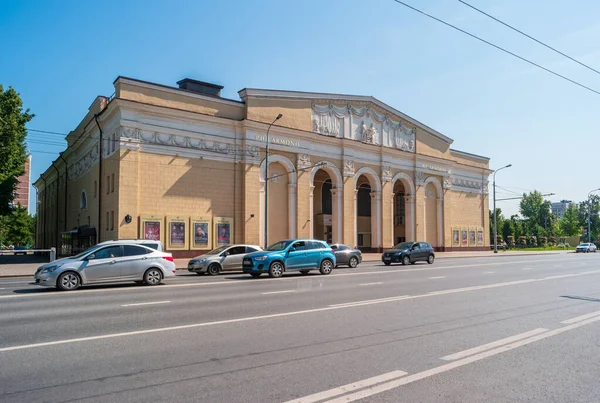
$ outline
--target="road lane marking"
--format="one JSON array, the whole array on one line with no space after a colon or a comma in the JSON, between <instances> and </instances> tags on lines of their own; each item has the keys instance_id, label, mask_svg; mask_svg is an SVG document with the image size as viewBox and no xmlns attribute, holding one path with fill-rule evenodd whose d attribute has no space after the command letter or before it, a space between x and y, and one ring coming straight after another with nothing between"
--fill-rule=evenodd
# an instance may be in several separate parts
<instances>
[{"instance_id":1,"label":"road lane marking","mask_svg":"<svg viewBox=\"0 0 600 403\"><path fill-rule=\"evenodd\" d=\"M487 271L487 272L482 273L484 274L492 274L495 272L491 271Z\"/></svg>"},{"instance_id":2,"label":"road lane marking","mask_svg":"<svg viewBox=\"0 0 600 403\"><path fill-rule=\"evenodd\" d=\"M261 294L264 295L277 294L288 293L293 293L296 291L294 290L283 290L283 291L265 292Z\"/></svg>"},{"instance_id":3,"label":"road lane marking","mask_svg":"<svg viewBox=\"0 0 600 403\"><path fill-rule=\"evenodd\" d=\"M397 370L384 374L345 385L325 391L317 393L285 402L286 403L314 403L333 397L356 391L368 387L384 382L400 378L408 374L407 372Z\"/></svg>"},{"instance_id":4,"label":"road lane marking","mask_svg":"<svg viewBox=\"0 0 600 403\"><path fill-rule=\"evenodd\" d=\"M434 277L430 277L429 279L431 280L436 279L443 279L447 277L445 276L438 276Z\"/></svg>"},{"instance_id":5,"label":"road lane marking","mask_svg":"<svg viewBox=\"0 0 600 403\"><path fill-rule=\"evenodd\" d=\"M328 400L327 403L346 403L367 398L371 396L397 388L404 385L452 370L495 355L521 347L574 329L600 320L600 316L581 322L553 330L522 340L490 350L434 368L374 386L355 393L343 396L332 400Z\"/></svg>"},{"instance_id":6,"label":"road lane marking","mask_svg":"<svg viewBox=\"0 0 600 403\"><path fill-rule=\"evenodd\" d=\"M595 311L597 312L594 312L583 315L573 318L560 322L562 324L571 324L575 323L600 315L600 311Z\"/></svg>"},{"instance_id":7,"label":"road lane marking","mask_svg":"<svg viewBox=\"0 0 600 403\"><path fill-rule=\"evenodd\" d=\"M450 361L466 357L507 344L520 340L539 334L546 332L549 329L540 328L512 336L489 343L466 350L456 353L442 357L441 360Z\"/></svg>"},{"instance_id":8,"label":"road lane marking","mask_svg":"<svg viewBox=\"0 0 600 403\"><path fill-rule=\"evenodd\" d=\"M365 283L359 284L359 286L363 286L378 285L383 284L383 282L375 282L371 283Z\"/></svg>"},{"instance_id":9,"label":"road lane marking","mask_svg":"<svg viewBox=\"0 0 600 403\"><path fill-rule=\"evenodd\" d=\"M121 305L121 307L125 307L138 306L150 305L161 304L169 303L172 301L157 301L155 302L136 303L128 304Z\"/></svg>"},{"instance_id":10,"label":"road lane marking","mask_svg":"<svg viewBox=\"0 0 600 403\"><path fill-rule=\"evenodd\" d=\"M534 268L528 267L527 268L523 268L521 269L526 271L527 270L531 270Z\"/></svg>"},{"instance_id":11,"label":"road lane marking","mask_svg":"<svg viewBox=\"0 0 600 403\"><path fill-rule=\"evenodd\" d=\"M105 339L155 333L220 325L284 317L349 308L366 305L435 296L438 295L496 288L527 283L545 281L548 279L542 278L540 279L535 279L498 283L489 285L446 290L432 293L410 296L402 296L376 300L350 302L334 306L273 314L232 319L175 326L171 327L155 328L143 330L109 334L78 338L58 340L54 341L4 347L0 347L0 353L11 351L28 349L79 342ZM595 270L586 272L567 275L563 275L564 278L592 274L600 274L600 270ZM591 321L600 320L600 317L593 317ZM587 323L587 320L576 324Z\"/></svg>"}]
</instances>

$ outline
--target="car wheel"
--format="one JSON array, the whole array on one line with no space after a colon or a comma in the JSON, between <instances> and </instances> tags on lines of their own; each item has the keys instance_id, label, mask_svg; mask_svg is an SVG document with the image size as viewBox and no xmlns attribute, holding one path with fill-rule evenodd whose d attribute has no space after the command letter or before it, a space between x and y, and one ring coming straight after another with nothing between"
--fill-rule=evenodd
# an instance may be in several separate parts
<instances>
[{"instance_id":1,"label":"car wheel","mask_svg":"<svg viewBox=\"0 0 600 403\"><path fill-rule=\"evenodd\" d=\"M306 275L309 274L310 271L308 270L300 270L300 272L302 275Z\"/></svg>"},{"instance_id":2,"label":"car wheel","mask_svg":"<svg viewBox=\"0 0 600 403\"><path fill-rule=\"evenodd\" d=\"M155 268L151 268L146 271L144 275L144 282L145 284L153 286L159 284L162 280L162 273L159 269Z\"/></svg>"},{"instance_id":3,"label":"car wheel","mask_svg":"<svg viewBox=\"0 0 600 403\"><path fill-rule=\"evenodd\" d=\"M358 259L355 257L351 257L349 261L349 267L352 268L356 268L358 264Z\"/></svg>"},{"instance_id":4,"label":"car wheel","mask_svg":"<svg viewBox=\"0 0 600 403\"><path fill-rule=\"evenodd\" d=\"M402 259L402 263L403 265L407 265L411 264L411 261L409 256L404 256Z\"/></svg>"},{"instance_id":5,"label":"car wheel","mask_svg":"<svg viewBox=\"0 0 600 403\"><path fill-rule=\"evenodd\" d=\"M334 267L332 261L328 259L324 259L321 264L320 269L320 273L323 275L327 275L331 273Z\"/></svg>"},{"instance_id":6,"label":"car wheel","mask_svg":"<svg viewBox=\"0 0 600 403\"><path fill-rule=\"evenodd\" d=\"M391 262L385 262L383 263L387 266L390 266L391 264Z\"/></svg>"},{"instance_id":7,"label":"car wheel","mask_svg":"<svg viewBox=\"0 0 600 403\"><path fill-rule=\"evenodd\" d=\"M220 268L218 264L214 263L212 264L210 264L207 269L207 274L213 276L218 275L220 272Z\"/></svg>"},{"instance_id":8,"label":"car wheel","mask_svg":"<svg viewBox=\"0 0 600 403\"><path fill-rule=\"evenodd\" d=\"M281 262L272 262L269 268L269 276L273 278L278 278L282 276L283 272L283 266Z\"/></svg>"},{"instance_id":9,"label":"car wheel","mask_svg":"<svg viewBox=\"0 0 600 403\"><path fill-rule=\"evenodd\" d=\"M249 274L254 278L257 278L261 276L262 273L255 273L253 272Z\"/></svg>"},{"instance_id":10,"label":"car wheel","mask_svg":"<svg viewBox=\"0 0 600 403\"><path fill-rule=\"evenodd\" d=\"M62 291L70 291L75 290L80 287L81 283L79 276L73 272L65 272L60 275L57 280L57 288Z\"/></svg>"},{"instance_id":11,"label":"car wheel","mask_svg":"<svg viewBox=\"0 0 600 403\"><path fill-rule=\"evenodd\" d=\"M428 256L427 263L429 264L433 264L435 259L434 255L432 254Z\"/></svg>"}]
</instances>

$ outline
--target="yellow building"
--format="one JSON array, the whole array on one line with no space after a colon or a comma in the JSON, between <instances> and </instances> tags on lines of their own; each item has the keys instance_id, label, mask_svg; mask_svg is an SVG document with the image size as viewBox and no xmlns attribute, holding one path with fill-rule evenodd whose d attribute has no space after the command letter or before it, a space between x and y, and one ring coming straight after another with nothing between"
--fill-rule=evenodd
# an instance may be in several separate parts
<instances>
[{"instance_id":1,"label":"yellow building","mask_svg":"<svg viewBox=\"0 0 600 403\"><path fill-rule=\"evenodd\" d=\"M243 88L239 93L241 101L220 97L222 87L189 79L180 80L178 88L118 76L113 97L97 97L79 126L67 135L68 147L34 184L38 191L38 247L58 246L64 255L104 240L130 238L159 238L176 257L192 256L226 243L265 244L265 204L268 209L268 242L297 237L307 237L348 244L369 251L379 251L403 240L425 240L441 251L489 249L488 181L490 159L450 148L453 140L372 97ZM264 168L268 130L268 180Z\"/></svg>"}]
</instances>

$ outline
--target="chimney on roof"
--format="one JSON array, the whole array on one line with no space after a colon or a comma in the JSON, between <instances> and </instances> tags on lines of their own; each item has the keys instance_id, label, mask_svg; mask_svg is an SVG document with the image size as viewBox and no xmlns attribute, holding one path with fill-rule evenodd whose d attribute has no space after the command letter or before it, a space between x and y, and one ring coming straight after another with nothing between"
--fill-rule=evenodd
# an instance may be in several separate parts
<instances>
[{"instance_id":1,"label":"chimney on roof","mask_svg":"<svg viewBox=\"0 0 600 403\"><path fill-rule=\"evenodd\" d=\"M220 91L225 87L218 85L214 84L191 79L189 78L185 78L177 82L180 89L200 94L205 95L220 97Z\"/></svg>"}]
</instances>

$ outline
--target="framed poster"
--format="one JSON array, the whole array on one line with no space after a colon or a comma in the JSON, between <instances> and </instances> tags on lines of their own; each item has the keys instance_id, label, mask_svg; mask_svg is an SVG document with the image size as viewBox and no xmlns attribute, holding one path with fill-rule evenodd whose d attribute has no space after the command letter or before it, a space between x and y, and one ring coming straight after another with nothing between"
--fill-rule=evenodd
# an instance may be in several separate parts
<instances>
[{"instance_id":1,"label":"framed poster","mask_svg":"<svg viewBox=\"0 0 600 403\"><path fill-rule=\"evenodd\" d=\"M214 221L214 231L215 247L232 244L233 240L233 219L226 217L216 217Z\"/></svg>"},{"instance_id":2,"label":"framed poster","mask_svg":"<svg viewBox=\"0 0 600 403\"><path fill-rule=\"evenodd\" d=\"M188 249L188 240L187 231L188 217L172 216L174 217L167 217L167 250L183 250Z\"/></svg>"},{"instance_id":3,"label":"framed poster","mask_svg":"<svg viewBox=\"0 0 600 403\"><path fill-rule=\"evenodd\" d=\"M164 242L164 230L163 226L164 220L164 216L154 215L145 215L140 217L140 228L139 235L141 239L154 240Z\"/></svg>"},{"instance_id":4,"label":"framed poster","mask_svg":"<svg viewBox=\"0 0 600 403\"><path fill-rule=\"evenodd\" d=\"M208 250L212 249L212 237L211 218L196 217L192 217L190 221L190 249L197 250Z\"/></svg>"},{"instance_id":5,"label":"framed poster","mask_svg":"<svg viewBox=\"0 0 600 403\"><path fill-rule=\"evenodd\" d=\"M469 228L469 246L476 246L476 229L474 228Z\"/></svg>"},{"instance_id":6,"label":"framed poster","mask_svg":"<svg viewBox=\"0 0 600 403\"><path fill-rule=\"evenodd\" d=\"M462 228L461 231L461 246L465 247L468 246L468 229L466 228Z\"/></svg>"},{"instance_id":7,"label":"framed poster","mask_svg":"<svg viewBox=\"0 0 600 403\"><path fill-rule=\"evenodd\" d=\"M484 241L483 232L484 234L483 228L478 228L477 233L477 244L478 246L482 246L484 245Z\"/></svg>"},{"instance_id":8,"label":"framed poster","mask_svg":"<svg viewBox=\"0 0 600 403\"><path fill-rule=\"evenodd\" d=\"M460 246L460 229L456 228L453 228L452 231L452 245L455 246Z\"/></svg>"}]
</instances>

